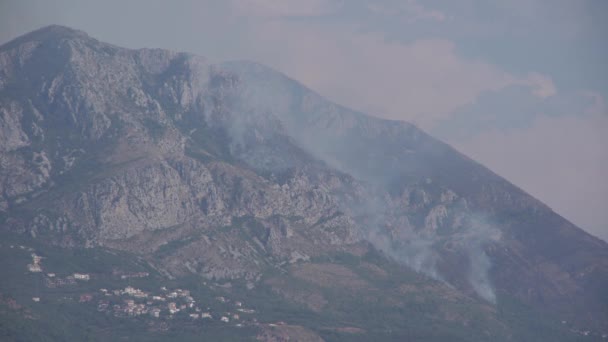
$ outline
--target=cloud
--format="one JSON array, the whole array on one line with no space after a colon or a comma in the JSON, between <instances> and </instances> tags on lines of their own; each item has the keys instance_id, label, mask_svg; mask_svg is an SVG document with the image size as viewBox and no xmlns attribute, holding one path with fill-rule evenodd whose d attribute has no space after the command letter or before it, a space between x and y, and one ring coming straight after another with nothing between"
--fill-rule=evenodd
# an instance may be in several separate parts
<instances>
[{"instance_id":1,"label":"cloud","mask_svg":"<svg viewBox=\"0 0 608 342\"><path fill-rule=\"evenodd\" d=\"M597 0L595 4L588 0L577 1L563 0L555 0L549 4L544 0L522 0L500 1L474 0L463 0L456 2L449 0L435 0L431 2L436 10L449 14L450 19L443 28L442 33L450 37L460 36L481 38L490 37L503 40L515 37L522 39L556 39L567 40L585 35L590 29L591 8L602 10Z\"/></svg>"},{"instance_id":2,"label":"cloud","mask_svg":"<svg viewBox=\"0 0 608 342\"><path fill-rule=\"evenodd\" d=\"M311 16L319 16L329 14L337 10L342 3L330 0L240 0L230 0L232 7L238 14L246 16L273 17L288 17Z\"/></svg>"},{"instance_id":3,"label":"cloud","mask_svg":"<svg viewBox=\"0 0 608 342\"><path fill-rule=\"evenodd\" d=\"M458 149L491 169L547 204L557 212L589 232L608 241L608 213L605 209L608 192L608 183L604 180L608 170L608 137L605 133L608 129L608 108L602 95L593 91L562 92L557 96L538 96L537 91L545 82L544 78L530 77L527 81L496 91L490 91L481 95L477 101L458 109L448 118L436 124L430 132L450 143Z\"/></svg>"},{"instance_id":4,"label":"cloud","mask_svg":"<svg viewBox=\"0 0 608 342\"><path fill-rule=\"evenodd\" d=\"M562 92L559 96L555 96L555 90L549 86L525 80L521 82L496 91L487 91L481 94L476 101L461 107L451 113L449 117L436 123L428 130L434 135L450 142L456 142L466 140L487 130L509 131L527 128L533 124L539 116L558 117L575 116L581 118L590 118L604 111L606 107L602 96L597 93L588 91L570 92Z\"/></svg>"},{"instance_id":5,"label":"cloud","mask_svg":"<svg viewBox=\"0 0 608 342\"><path fill-rule=\"evenodd\" d=\"M431 21L442 22L447 19L447 15L441 11L434 9L428 9L415 0L406 0L406 1L395 3L385 3L371 2L367 4L367 9L372 13L376 15L387 16L398 16L403 18L408 22L413 22L429 20Z\"/></svg>"},{"instance_id":6,"label":"cloud","mask_svg":"<svg viewBox=\"0 0 608 342\"><path fill-rule=\"evenodd\" d=\"M608 195L608 184L605 180L608 173L608 137L605 133L608 129L608 110L602 106L602 100L597 100L585 116L537 116L530 126L522 129L507 131L495 129L489 129L466 140L453 142L454 146L498 173L549 205L553 209L589 232L608 241L608 213L606 206Z\"/></svg>"},{"instance_id":7,"label":"cloud","mask_svg":"<svg viewBox=\"0 0 608 342\"><path fill-rule=\"evenodd\" d=\"M533 94L543 99L549 97L556 95L557 92L556 87L550 77L541 74L533 71L523 83L533 88Z\"/></svg>"},{"instance_id":8,"label":"cloud","mask_svg":"<svg viewBox=\"0 0 608 342\"><path fill-rule=\"evenodd\" d=\"M380 117L412 121L423 127L429 127L435 122L449 116L452 111L475 100L483 91L498 90L513 84L534 84L539 95L546 96L553 93L549 79L536 74L532 76L518 77L510 74L491 64L478 60L471 60L459 55L453 42L441 39L428 39L415 41L409 44L386 40L381 34L359 32L354 27L318 27L288 22L264 22L251 31L252 41L258 41L259 51L250 57L266 64L272 65L337 102ZM267 42L272 42L272 46L268 46Z\"/></svg>"}]
</instances>

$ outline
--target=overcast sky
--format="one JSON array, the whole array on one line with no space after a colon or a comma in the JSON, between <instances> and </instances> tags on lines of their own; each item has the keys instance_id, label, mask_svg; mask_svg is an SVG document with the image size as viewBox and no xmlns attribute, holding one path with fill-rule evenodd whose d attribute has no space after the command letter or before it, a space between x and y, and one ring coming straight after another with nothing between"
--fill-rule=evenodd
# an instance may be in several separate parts
<instances>
[{"instance_id":1,"label":"overcast sky","mask_svg":"<svg viewBox=\"0 0 608 342\"><path fill-rule=\"evenodd\" d=\"M593 234L608 240L608 55L608 0L288 0L104 0L96 1L74 0L0 0L0 43L45 25L60 24L83 30L101 40L127 47L159 47L205 55L212 60L249 59L269 65L300 81L332 100L379 117L410 121L482 163L546 203L556 211Z\"/></svg>"}]
</instances>

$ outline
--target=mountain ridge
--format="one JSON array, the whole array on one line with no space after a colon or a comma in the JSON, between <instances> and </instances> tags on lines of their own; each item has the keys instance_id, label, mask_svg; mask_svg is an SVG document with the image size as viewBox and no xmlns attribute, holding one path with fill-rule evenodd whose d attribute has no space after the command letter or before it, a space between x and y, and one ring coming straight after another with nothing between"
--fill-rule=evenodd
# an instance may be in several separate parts
<instances>
[{"instance_id":1,"label":"mountain ridge","mask_svg":"<svg viewBox=\"0 0 608 342\"><path fill-rule=\"evenodd\" d=\"M199 56L156 49L125 49L97 41L82 32L51 25L0 46L0 183L3 230L21 232L65 246L101 246L134 252L171 278L197 273L205 279L236 281L240 278L258 285L268 266L293 265L296 276L303 273L295 266L338 252L357 255L373 249L440 282L449 284L468 295L499 304L505 295L596 329L605 329L608 315L602 295L608 272L608 245L578 228L523 191L476 162L407 123L377 119L332 103L286 76L254 62L211 63Z\"/></svg>"}]
</instances>

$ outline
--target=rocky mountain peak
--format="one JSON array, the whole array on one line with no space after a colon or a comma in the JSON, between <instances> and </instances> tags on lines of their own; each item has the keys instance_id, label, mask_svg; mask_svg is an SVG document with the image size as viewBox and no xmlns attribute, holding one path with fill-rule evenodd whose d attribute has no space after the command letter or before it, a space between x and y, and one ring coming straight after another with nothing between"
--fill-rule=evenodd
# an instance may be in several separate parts
<instances>
[{"instance_id":1,"label":"rocky mountain peak","mask_svg":"<svg viewBox=\"0 0 608 342\"><path fill-rule=\"evenodd\" d=\"M2 47L6 48L10 48L17 45L26 44L30 42L41 42L50 43L68 40L94 40L85 32L64 26L58 25L50 25L38 29L17 38L9 42Z\"/></svg>"}]
</instances>

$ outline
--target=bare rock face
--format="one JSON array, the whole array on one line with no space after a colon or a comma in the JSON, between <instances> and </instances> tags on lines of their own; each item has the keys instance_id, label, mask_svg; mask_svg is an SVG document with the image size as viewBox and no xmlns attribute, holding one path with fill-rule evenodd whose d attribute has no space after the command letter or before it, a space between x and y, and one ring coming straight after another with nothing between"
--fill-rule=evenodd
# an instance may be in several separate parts
<instances>
[{"instance_id":1,"label":"bare rock face","mask_svg":"<svg viewBox=\"0 0 608 342\"><path fill-rule=\"evenodd\" d=\"M367 247L379 250L387 257L469 294L493 303L500 295L508 295L575 320L580 311L592 318L590 325L606 326L608 314L600 293L608 286L608 245L578 229L535 199L498 176L407 123L381 120L335 105L276 71L248 62L211 64L201 57L155 49L128 50L98 41L79 31L55 26L35 31L0 47L0 209L3 229L19 231L63 245L103 246L136 252L170 277L194 273L209 279L244 279L255 283L267 269L281 265L303 263L338 251L354 254ZM267 330L259 338L272 341L292 332L313 340L318 338L295 327Z\"/></svg>"}]
</instances>

